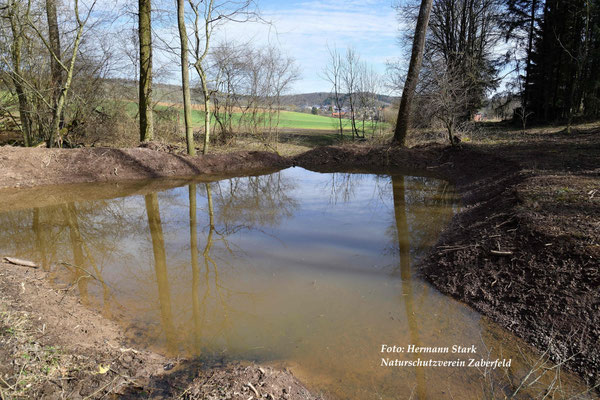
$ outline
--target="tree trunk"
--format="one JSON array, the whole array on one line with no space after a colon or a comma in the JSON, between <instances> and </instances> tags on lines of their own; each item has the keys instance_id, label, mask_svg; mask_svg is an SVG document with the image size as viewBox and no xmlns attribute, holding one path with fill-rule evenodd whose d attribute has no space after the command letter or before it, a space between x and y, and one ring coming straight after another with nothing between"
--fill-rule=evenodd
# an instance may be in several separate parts
<instances>
[{"instance_id":1,"label":"tree trunk","mask_svg":"<svg viewBox=\"0 0 600 400\"><path fill-rule=\"evenodd\" d=\"M530 22L528 34L528 38L527 55L526 62L525 79L523 91L524 98L522 102L522 107L524 114L529 104L529 89L531 82L531 69L533 49L533 43L535 32L535 21L537 4L537 0L532 0L530 14Z\"/></svg>"},{"instance_id":2,"label":"tree trunk","mask_svg":"<svg viewBox=\"0 0 600 400\"><path fill-rule=\"evenodd\" d=\"M184 116L187 150L188 154L192 156L196 154L193 136L193 131L191 123L191 99L189 81L188 45L188 37L185 24L185 15L184 0L177 0L177 9L179 33L181 46L181 59L182 81L182 86L184 105Z\"/></svg>"},{"instance_id":3,"label":"tree trunk","mask_svg":"<svg viewBox=\"0 0 600 400\"><path fill-rule=\"evenodd\" d=\"M153 140L154 136L152 106L152 50L151 27L151 0L139 0L139 35L140 57L139 105L140 125L140 141L145 142Z\"/></svg>"},{"instance_id":4,"label":"tree trunk","mask_svg":"<svg viewBox=\"0 0 600 400\"><path fill-rule=\"evenodd\" d=\"M204 102L205 114L204 119L205 131L203 151L204 155L208 153L210 136L210 125L211 113L210 96L210 92L208 88L207 81L206 73L201 66L197 64L196 68L199 75L201 79L202 90L204 98Z\"/></svg>"},{"instance_id":5,"label":"tree trunk","mask_svg":"<svg viewBox=\"0 0 600 400\"><path fill-rule=\"evenodd\" d=\"M410 121L410 110L411 104L417 84L423 57L427 28L433 0L421 0L421 4L417 22L408 72L403 90L393 142L405 147L407 133Z\"/></svg>"},{"instance_id":6,"label":"tree trunk","mask_svg":"<svg viewBox=\"0 0 600 400\"><path fill-rule=\"evenodd\" d=\"M63 82L63 68L61 64L62 59L60 41L60 35L58 25L56 0L46 0L46 13L48 25L49 38L48 43L50 52L51 82L51 86L53 91L52 100L53 113L48 145L50 148L54 146L54 139L58 135L62 122L62 105L59 113L56 112L59 106Z\"/></svg>"},{"instance_id":7,"label":"tree trunk","mask_svg":"<svg viewBox=\"0 0 600 400\"><path fill-rule=\"evenodd\" d=\"M11 75L15 89L19 102L19 113L24 143L25 147L29 147L31 144L31 131L32 125L30 115L30 109L27 96L22 83L21 66L23 35L22 29L19 24L16 13L18 12L17 8L18 4L12 4L12 6L10 17L11 31L13 36L13 41L11 51L13 66L13 70Z\"/></svg>"},{"instance_id":8,"label":"tree trunk","mask_svg":"<svg viewBox=\"0 0 600 400\"><path fill-rule=\"evenodd\" d=\"M52 78L51 86L53 90L52 106L56 107L62 86L63 74L63 70L60 64L62 59L60 41L60 36L57 17L57 11L56 0L46 0L46 11L48 26L50 51L54 54L50 56L51 80Z\"/></svg>"}]
</instances>

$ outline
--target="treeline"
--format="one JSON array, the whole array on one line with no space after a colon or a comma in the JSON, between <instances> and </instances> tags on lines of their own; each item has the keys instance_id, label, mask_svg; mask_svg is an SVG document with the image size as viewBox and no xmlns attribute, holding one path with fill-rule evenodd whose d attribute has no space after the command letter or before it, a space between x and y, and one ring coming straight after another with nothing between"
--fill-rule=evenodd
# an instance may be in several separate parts
<instances>
[{"instance_id":1,"label":"treeline","mask_svg":"<svg viewBox=\"0 0 600 400\"><path fill-rule=\"evenodd\" d=\"M520 112L525 118L529 117L538 122L550 122L565 119L570 127L574 117L596 118L600 117L600 0L510 0L509 5L507 24L510 33L519 39L526 38L527 45L522 90L523 108Z\"/></svg>"},{"instance_id":2,"label":"treeline","mask_svg":"<svg viewBox=\"0 0 600 400\"><path fill-rule=\"evenodd\" d=\"M225 23L263 22L254 0L177 0L140 0L136 2L98 2L94 0L0 0L0 123L4 131L18 131L25 146L67 147L86 141L129 145L159 139L186 139L188 154L195 154L197 140L203 140L205 153L211 142L227 143L240 131L259 135L259 139L273 143L277 131L281 97L300 76L295 61L273 46L259 46L244 38L226 41L215 37ZM167 78L166 65L179 65L178 103L185 105L182 119L179 109L165 110L161 102L163 89L155 90L155 80ZM125 77L139 86L132 97L131 87L119 87L117 77ZM203 116L203 129L195 129L192 111ZM115 136L115 131L129 137L126 142ZM192 93L200 104L192 108Z\"/></svg>"},{"instance_id":3,"label":"treeline","mask_svg":"<svg viewBox=\"0 0 600 400\"><path fill-rule=\"evenodd\" d=\"M407 5L403 3L396 7L400 18L409 27L402 39L410 45L416 36L414 28L419 10L424 6L429 22L420 26L426 26L419 80L416 89L411 121L416 125L430 124L434 120L440 122L447 131L450 142L461 124L471 121L476 113L486 105L491 94L497 92L493 106L498 107L498 114L506 114L506 107L518 101L520 106L514 109L512 118L524 127L530 122L543 123L564 122L570 126L575 118L594 119L600 117L600 0L425 0ZM404 68L405 58L391 64L389 69L400 87L404 82Z\"/></svg>"}]
</instances>

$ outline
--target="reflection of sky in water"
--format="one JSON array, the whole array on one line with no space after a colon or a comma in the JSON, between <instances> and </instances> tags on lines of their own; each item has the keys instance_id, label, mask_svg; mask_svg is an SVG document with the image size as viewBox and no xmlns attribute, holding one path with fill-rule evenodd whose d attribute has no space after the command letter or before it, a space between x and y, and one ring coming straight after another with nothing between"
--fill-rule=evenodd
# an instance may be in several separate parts
<instances>
[{"instance_id":1,"label":"reflection of sky in water","mask_svg":"<svg viewBox=\"0 0 600 400\"><path fill-rule=\"evenodd\" d=\"M84 255L82 264L108 284L104 289L96 281L84 280L94 306L120 315L121 321L136 333L135 342L158 350L202 357L284 362L310 385L342 398L397 398L397 393L417 393L428 398L444 398L450 387L456 398L467 398L481 387L481 375L472 370L381 368L381 343L405 345L415 342L423 346L481 345L482 340L495 349L503 348L504 354L518 354L514 339L467 308L443 296L414 277L411 266L427 250L456 211L450 187L444 182L426 178L394 176L393 180L388 176L312 173L296 167L270 175L209 183L215 227L211 234L207 183L196 184L198 242L195 250L190 243L189 187L180 187L156 194L74 204L75 222L65 222L63 205L35 210L33 223L31 210L0 213L5 228L0 237L1 252L31 258L73 262L74 250ZM149 231L149 215L161 219L159 230ZM191 263L191 251L198 251L198 265ZM400 232L400 247L398 233L404 219L407 232ZM515 361L514 374L524 373ZM394 210L394 204L405 204L404 210ZM165 245L157 254L153 243ZM166 263L159 261L162 249L166 255ZM441 359L455 359L456 355L443 355ZM409 247L409 255L399 253ZM407 354L398 357L411 360Z\"/></svg>"}]
</instances>

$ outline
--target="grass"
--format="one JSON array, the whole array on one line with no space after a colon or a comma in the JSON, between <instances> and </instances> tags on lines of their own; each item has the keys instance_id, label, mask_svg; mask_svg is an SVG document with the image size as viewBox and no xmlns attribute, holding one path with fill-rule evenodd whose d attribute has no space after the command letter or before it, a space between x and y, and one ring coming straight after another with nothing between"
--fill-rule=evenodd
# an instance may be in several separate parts
<instances>
[{"instance_id":1,"label":"grass","mask_svg":"<svg viewBox=\"0 0 600 400\"><path fill-rule=\"evenodd\" d=\"M0 344L4 351L2 357L4 362L12 361L13 368L11 373L4 369L5 376L0 376L0 398L4 399L31 398L37 397L37 391L45 384L57 379L62 379L66 369L71 365L68 358L55 347L42 345L35 339L44 333L34 329L29 317L26 313L8 310L9 307L0 300Z\"/></svg>"},{"instance_id":2,"label":"grass","mask_svg":"<svg viewBox=\"0 0 600 400\"><path fill-rule=\"evenodd\" d=\"M337 131L339 128L339 119L333 117L288 111L280 111L278 128L286 129L309 130L324 131ZM202 127L204 123L204 111L198 110L192 110L191 117L193 127L198 128ZM138 111L137 103L128 100L125 105L128 114L132 116L136 115ZM183 109L178 105L169 106L163 105L157 105L155 109L157 112L165 111L171 108L179 109L181 120L183 120ZM342 121L344 130L350 130L351 124L350 119L343 119ZM234 124L238 124L243 113L233 113ZM365 130L367 134L371 134L372 130L369 121L365 125ZM361 131L362 124L357 121L357 128ZM211 119L211 124L216 124L214 116ZM384 123L384 128L388 128L389 124Z\"/></svg>"}]
</instances>

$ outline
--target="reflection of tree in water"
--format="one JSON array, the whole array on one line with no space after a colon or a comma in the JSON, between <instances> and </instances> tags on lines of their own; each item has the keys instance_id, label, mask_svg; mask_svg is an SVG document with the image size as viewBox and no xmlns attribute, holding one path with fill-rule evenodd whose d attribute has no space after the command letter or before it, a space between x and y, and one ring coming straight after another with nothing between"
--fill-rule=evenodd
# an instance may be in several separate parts
<instances>
[{"instance_id":1,"label":"reflection of tree in water","mask_svg":"<svg viewBox=\"0 0 600 400\"><path fill-rule=\"evenodd\" d=\"M46 241L45 229L42 227L40 219L40 208L34 208L33 211L32 229L35 236L35 247L37 250L39 262L40 262L42 267L45 271L49 270L48 258L47 251L48 247Z\"/></svg>"},{"instance_id":2,"label":"reflection of tree in water","mask_svg":"<svg viewBox=\"0 0 600 400\"><path fill-rule=\"evenodd\" d=\"M356 187L362 180L363 175L359 175L350 173L331 173L330 181L325 184L330 194L330 204L338 204L338 202L347 203L354 197Z\"/></svg>"},{"instance_id":3,"label":"reflection of tree in water","mask_svg":"<svg viewBox=\"0 0 600 400\"><path fill-rule=\"evenodd\" d=\"M76 286L84 303L89 304L91 301L89 285L92 281L101 285L103 296L102 311L108 314L110 310L109 302L113 299L109 288L102 278L102 266L97 262L93 253L98 247L105 249L113 245L113 241L97 236L95 231L99 229L97 220L104 212L108 202L95 202L82 205L73 203L0 213L0 248L3 253L19 255L25 258L33 259L54 276L60 276L62 283L65 279L70 287ZM23 229L29 225L32 229Z\"/></svg>"},{"instance_id":4,"label":"reflection of tree in water","mask_svg":"<svg viewBox=\"0 0 600 400\"><path fill-rule=\"evenodd\" d=\"M176 337L172 314L171 301L171 295L169 286L165 246L157 194L153 193L145 196L145 201L149 227L151 235L155 267L155 271L158 291L162 326L166 336L167 348L169 352L174 352L176 344Z\"/></svg>"},{"instance_id":5,"label":"reflection of tree in water","mask_svg":"<svg viewBox=\"0 0 600 400\"><path fill-rule=\"evenodd\" d=\"M373 199L377 198L378 201L390 195L386 191L389 180L389 176L377 175L369 175L353 173L331 173L329 181L324 184L323 192L329 192L329 203L333 205L340 203L347 203L355 199L357 187L367 179L372 180L374 184L373 195Z\"/></svg>"},{"instance_id":6,"label":"reflection of tree in water","mask_svg":"<svg viewBox=\"0 0 600 400\"><path fill-rule=\"evenodd\" d=\"M419 336L418 313L415 313L415 309L410 256L410 235L408 227L408 223L406 207L405 177L393 175L392 178L392 184L395 220L396 224L397 240L399 260L399 266L394 272L399 273L402 280L402 293L400 297L405 307L405 313L408 326L411 343L418 347L422 345ZM427 398L426 393L426 387L425 372L423 367L415 367L416 385L416 392L418 400L424 400ZM412 353L414 361L418 356L414 353Z\"/></svg>"},{"instance_id":7,"label":"reflection of tree in water","mask_svg":"<svg viewBox=\"0 0 600 400\"><path fill-rule=\"evenodd\" d=\"M222 332L231 328L237 313L233 306L233 296L246 296L249 302L254 294L225 287L221 280L219 264L232 259L237 255L235 249L229 242L228 236L243 230L259 230L264 226L278 225L286 217L292 215L297 206L297 202L286 194L292 187L282 177L280 173L264 176L232 179L203 185L204 193L206 197L208 223L206 227L206 242L202 250L202 258L204 262L204 271L202 275L198 259L199 249L197 234L197 185L189 185L190 240L192 275L192 298L194 334L194 350L197 355L201 354L202 346L200 342L204 322L208 312L215 313L218 306L220 322L211 320L211 329ZM217 257L213 255L215 243L221 244L217 249L228 257ZM230 339L229 335L222 335L226 340Z\"/></svg>"},{"instance_id":8,"label":"reflection of tree in water","mask_svg":"<svg viewBox=\"0 0 600 400\"><path fill-rule=\"evenodd\" d=\"M293 185L279 173L268 175L238 178L210 183L213 193L216 219L226 232L233 232L244 228L253 229L263 227L279 225L283 219L292 215L298 206L297 201L288 195L293 189Z\"/></svg>"},{"instance_id":9,"label":"reflection of tree in water","mask_svg":"<svg viewBox=\"0 0 600 400\"><path fill-rule=\"evenodd\" d=\"M402 179L404 188L408 230L411 246L410 250L413 258L420 258L437 241L441 232L449 223L454 214L452 206L456 203L454 194L449 183L441 180L419 177L403 177L395 174L392 178L392 191L394 178L397 182ZM392 254L398 254L398 243L396 226L389 226L388 235L395 239L390 242L391 248L387 251Z\"/></svg>"},{"instance_id":10,"label":"reflection of tree in water","mask_svg":"<svg viewBox=\"0 0 600 400\"><path fill-rule=\"evenodd\" d=\"M77 284L82 301L83 304L88 305L89 303L88 286L88 281L91 277L85 272L84 263L85 263L84 256L83 242L80 231L77 216L77 212L74 203L69 203L62 206L64 217L69 229L69 234L73 257L73 264L72 269L73 275L72 279L75 284Z\"/></svg>"},{"instance_id":11,"label":"reflection of tree in water","mask_svg":"<svg viewBox=\"0 0 600 400\"><path fill-rule=\"evenodd\" d=\"M451 207L455 204L455 198L450 184L446 181L420 177L408 177L404 179L408 182L406 194L406 201L409 206L411 211L408 217L408 221L410 229L411 239L414 247L420 250L430 248L437 240L440 233L449 223L454 214Z\"/></svg>"},{"instance_id":12,"label":"reflection of tree in water","mask_svg":"<svg viewBox=\"0 0 600 400\"><path fill-rule=\"evenodd\" d=\"M194 183L189 186L189 201L190 235L191 264L192 270L192 299L194 330L194 349L196 354L201 354L201 344L202 324L203 316L201 312L201 305L199 296L200 272L198 260L197 216L197 189ZM204 303L209 291L205 291Z\"/></svg>"}]
</instances>

